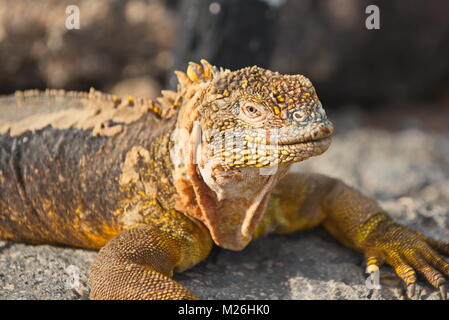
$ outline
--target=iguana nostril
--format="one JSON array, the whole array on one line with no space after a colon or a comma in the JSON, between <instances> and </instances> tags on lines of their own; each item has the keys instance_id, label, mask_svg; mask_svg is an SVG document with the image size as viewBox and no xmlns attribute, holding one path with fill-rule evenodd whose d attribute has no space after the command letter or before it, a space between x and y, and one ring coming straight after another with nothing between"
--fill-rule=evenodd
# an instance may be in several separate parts
<instances>
[{"instance_id":1,"label":"iguana nostril","mask_svg":"<svg viewBox=\"0 0 449 320\"><path fill-rule=\"evenodd\" d=\"M319 128L321 128L321 132L322 132L327 135L329 135L334 131L330 128L332 127L324 126L324 125Z\"/></svg>"},{"instance_id":2,"label":"iguana nostril","mask_svg":"<svg viewBox=\"0 0 449 320\"><path fill-rule=\"evenodd\" d=\"M333 132L333 128L331 123L329 122L325 123L322 123L317 125L317 126L311 133L311 138L314 139L324 138L330 136Z\"/></svg>"}]
</instances>

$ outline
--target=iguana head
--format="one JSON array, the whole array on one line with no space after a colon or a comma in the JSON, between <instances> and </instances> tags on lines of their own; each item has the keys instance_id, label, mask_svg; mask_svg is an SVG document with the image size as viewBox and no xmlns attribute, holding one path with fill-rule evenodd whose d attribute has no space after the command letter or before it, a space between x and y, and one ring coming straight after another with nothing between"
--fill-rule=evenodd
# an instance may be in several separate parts
<instances>
[{"instance_id":1,"label":"iguana head","mask_svg":"<svg viewBox=\"0 0 449 320\"><path fill-rule=\"evenodd\" d=\"M321 154L329 147L333 130L332 124L327 118L323 108L309 79L301 75L284 75L254 66L234 71L218 69L203 60L201 65L190 63L186 73L178 73L180 84L178 91L183 97L182 107L178 115L177 130L183 137L177 136L178 158L186 160L184 164L175 168L179 192L181 178L184 190L189 185L193 188L189 192L195 196L193 203L198 209L189 209L187 213L203 221L217 244L230 249L242 249L250 240L255 227L261 219L267 203L270 192L278 180L284 175L291 164Z\"/></svg>"}]
</instances>

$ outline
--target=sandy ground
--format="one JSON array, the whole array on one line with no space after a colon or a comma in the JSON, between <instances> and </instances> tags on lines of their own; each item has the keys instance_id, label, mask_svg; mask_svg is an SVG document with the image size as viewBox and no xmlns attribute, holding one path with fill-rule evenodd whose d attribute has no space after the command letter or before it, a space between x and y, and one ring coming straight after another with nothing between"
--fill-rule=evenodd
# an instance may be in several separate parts
<instances>
[{"instance_id":1,"label":"sandy ground","mask_svg":"<svg viewBox=\"0 0 449 320\"><path fill-rule=\"evenodd\" d=\"M175 275L176 279L204 299L404 299L403 291L400 283L388 266L381 269L381 290L370 291L365 285L366 276L361 255L342 246L320 228L294 234L283 236L275 235L255 241L242 252L235 252L217 249L202 263L184 273ZM447 205L449 198L449 132L434 132L405 126L394 131L364 127L354 113L335 115L336 136L330 149L322 156L295 166L294 170L313 170L340 178L378 200L396 220L420 230L426 234L444 240L449 240L449 213ZM87 271L97 252L44 245L37 246L0 242L0 299L86 299L88 294ZM421 282L421 299L438 299L438 294L429 286Z\"/></svg>"}]
</instances>

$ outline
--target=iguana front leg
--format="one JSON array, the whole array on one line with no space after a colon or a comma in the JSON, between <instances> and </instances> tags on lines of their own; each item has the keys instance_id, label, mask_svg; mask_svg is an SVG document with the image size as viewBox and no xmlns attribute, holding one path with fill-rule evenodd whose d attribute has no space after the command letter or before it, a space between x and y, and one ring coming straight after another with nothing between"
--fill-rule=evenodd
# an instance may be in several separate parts
<instances>
[{"instance_id":1,"label":"iguana front leg","mask_svg":"<svg viewBox=\"0 0 449 320\"><path fill-rule=\"evenodd\" d=\"M449 277L449 265L439 254L449 255L449 242L433 240L413 229L396 223L376 202L338 180L316 174L297 174L291 173L282 180L274 192L269 214L270 224L275 226L275 232L284 233L312 227L321 223L325 229L343 244L364 254L368 272L376 272L381 264L386 263L390 265L407 286L407 293L410 297L415 295L416 272L420 274L433 286L440 289L441 296L446 300L445 277Z\"/></svg>"},{"instance_id":2,"label":"iguana front leg","mask_svg":"<svg viewBox=\"0 0 449 320\"><path fill-rule=\"evenodd\" d=\"M196 264L207 256L211 248L212 243L206 234L202 234L200 229L197 234L185 233L181 230L163 231L163 228L146 225L141 225L122 233L106 244L100 251L90 271L91 299L154 299L158 300L163 299L196 299L197 297L185 287L171 279L173 272L184 270Z\"/></svg>"}]
</instances>

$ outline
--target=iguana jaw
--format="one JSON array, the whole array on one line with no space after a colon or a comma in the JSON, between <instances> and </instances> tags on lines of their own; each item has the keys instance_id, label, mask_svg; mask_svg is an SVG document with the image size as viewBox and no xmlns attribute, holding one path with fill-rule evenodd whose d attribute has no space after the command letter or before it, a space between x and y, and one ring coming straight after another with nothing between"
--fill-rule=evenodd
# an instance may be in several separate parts
<instances>
[{"instance_id":1,"label":"iguana jaw","mask_svg":"<svg viewBox=\"0 0 449 320\"><path fill-rule=\"evenodd\" d=\"M217 143L220 147L210 146L208 152L208 157L213 158L221 162L223 166L230 169L234 168L255 167L270 167L285 164L290 164L302 161L314 156L320 155L329 148L331 141L331 137L327 135L314 139L294 141L287 143L258 143L235 139L234 144L228 144L225 149L222 142Z\"/></svg>"}]
</instances>

